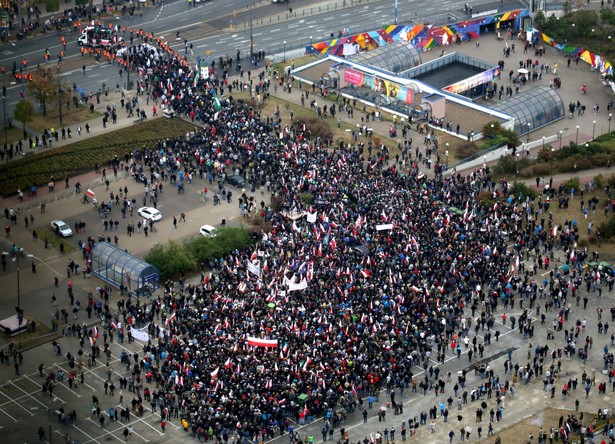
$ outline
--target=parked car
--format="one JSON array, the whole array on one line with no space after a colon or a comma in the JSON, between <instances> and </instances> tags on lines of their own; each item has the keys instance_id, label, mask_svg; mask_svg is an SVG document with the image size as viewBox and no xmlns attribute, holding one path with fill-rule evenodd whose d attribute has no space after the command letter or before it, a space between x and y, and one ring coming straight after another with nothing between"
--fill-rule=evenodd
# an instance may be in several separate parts
<instances>
[{"instance_id":1,"label":"parked car","mask_svg":"<svg viewBox=\"0 0 615 444\"><path fill-rule=\"evenodd\" d=\"M51 227L53 228L54 232L56 232L62 237L68 237L72 236L73 233L71 228L64 221L60 220L55 220L51 222Z\"/></svg>"},{"instance_id":2,"label":"parked car","mask_svg":"<svg viewBox=\"0 0 615 444\"><path fill-rule=\"evenodd\" d=\"M154 222L160 221L162 218L161 212L152 207L143 207L138 209L138 214L142 217L147 220L150 220Z\"/></svg>"},{"instance_id":3,"label":"parked car","mask_svg":"<svg viewBox=\"0 0 615 444\"><path fill-rule=\"evenodd\" d=\"M214 237L218 235L218 231L214 226L208 225L204 225L200 228L199 233L200 235L206 237Z\"/></svg>"},{"instance_id":4,"label":"parked car","mask_svg":"<svg viewBox=\"0 0 615 444\"><path fill-rule=\"evenodd\" d=\"M243 177L239 175L233 175L226 178L227 182L232 185L236 187L240 188L244 186L245 181Z\"/></svg>"}]
</instances>

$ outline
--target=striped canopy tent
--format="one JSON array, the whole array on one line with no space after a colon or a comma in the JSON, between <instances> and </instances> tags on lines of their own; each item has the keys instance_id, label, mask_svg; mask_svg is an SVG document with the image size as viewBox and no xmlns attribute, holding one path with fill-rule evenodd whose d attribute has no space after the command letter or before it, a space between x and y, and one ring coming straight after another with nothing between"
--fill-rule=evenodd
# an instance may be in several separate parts
<instances>
[{"instance_id":1,"label":"striped canopy tent","mask_svg":"<svg viewBox=\"0 0 615 444\"><path fill-rule=\"evenodd\" d=\"M583 50L580 54L580 58L592 66L595 66L595 58L594 54L589 51L585 50Z\"/></svg>"}]
</instances>

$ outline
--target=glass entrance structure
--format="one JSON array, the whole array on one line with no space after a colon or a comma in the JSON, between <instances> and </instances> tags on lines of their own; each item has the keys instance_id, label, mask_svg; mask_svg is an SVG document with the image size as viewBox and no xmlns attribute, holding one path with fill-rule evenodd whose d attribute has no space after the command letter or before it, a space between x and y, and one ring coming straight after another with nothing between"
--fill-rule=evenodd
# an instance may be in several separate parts
<instances>
[{"instance_id":1,"label":"glass entrance structure","mask_svg":"<svg viewBox=\"0 0 615 444\"><path fill-rule=\"evenodd\" d=\"M546 85L540 85L522 93L496 103L492 109L511 115L515 118L514 129L517 134L522 135L549 124L566 116L564 103L559 94L552 88Z\"/></svg>"},{"instance_id":2,"label":"glass entrance structure","mask_svg":"<svg viewBox=\"0 0 615 444\"><path fill-rule=\"evenodd\" d=\"M159 278L159 272L158 268L129 253L114 245L107 242L99 242L95 244L92 253L92 273L112 285L138 295L151 292L158 288Z\"/></svg>"}]
</instances>

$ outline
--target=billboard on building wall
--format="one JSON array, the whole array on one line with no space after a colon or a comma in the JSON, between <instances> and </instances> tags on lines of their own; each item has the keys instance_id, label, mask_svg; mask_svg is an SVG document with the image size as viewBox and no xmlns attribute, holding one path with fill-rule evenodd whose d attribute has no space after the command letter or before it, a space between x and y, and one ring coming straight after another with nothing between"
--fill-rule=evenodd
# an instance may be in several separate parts
<instances>
[{"instance_id":1,"label":"billboard on building wall","mask_svg":"<svg viewBox=\"0 0 615 444\"><path fill-rule=\"evenodd\" d=\"M346 83L351 84L357 86L363 86L364 78L364 74L361 72L348 67L346 67L344 73L344 79Z\"/></svg>"},{"instance_id":2,"label":"billboard on building wall","mask_svg":"<svg viewBox=\"0 0 615 444\"><path fill-rule=\"evenodd\" d=\"M404 86L398 84L378 77L373 77L373 90L387 96L403 102L411 104L413 100L413 91Z\"/></svg>"},{"instance_id":3,"label":"billboard on building wall","mask_svg":"<svg viewBox=\"0 0 615 444\"><path fill-rule=\"evenodd\" d=\"M500 73L500 67L496 67L489 70L483 72L442 88L443 91L451 92L453 93L460 94L473 88L478 86L489 82L499 77Z\"/></svg>"}]
</instances>

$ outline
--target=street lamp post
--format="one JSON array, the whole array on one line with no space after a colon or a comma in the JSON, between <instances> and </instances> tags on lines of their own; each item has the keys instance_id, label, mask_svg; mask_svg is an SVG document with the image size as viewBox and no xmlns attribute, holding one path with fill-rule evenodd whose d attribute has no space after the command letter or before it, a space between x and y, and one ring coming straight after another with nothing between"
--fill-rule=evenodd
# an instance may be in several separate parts
<instances>
[{"instance_id":1,"label":"street lamp post","mask_svg":"<svg viewBox=\"0 0 615 444\"><path fill-rule=\"evenodd\" d=\"M596 122L594 119L593 123L592 136L592 141L595 137L595 132Z\"/></svg>"},{"instance_id":2,"label":"street lamp post","mask_svg":"<svg viewBox=\"0 0 615 444\"><path fill-rule=\"evenodd\" d=\"M555 153L554 155L555 149L553 148L551 148L551 172L553 171L553 167L555 162Z\"/></svg>"},{"instance_id":3,"label":"street lamp post","mask_svg":"<svg viewBox=\"0 0 615 444\"><path fill-rule=\"evenodd\" d=\"M250 55L252 59L254 52L253 47L253 24L251 14L249 19L250 21Z\"/></svg>"},{"instance_id":4,"label":"street lamp post","mask_svg":"<svg viewBox=\"0 0 615 444\"><path fill-rule=\"evenodd\" d=\"M397 25L398 23L398 0L395 0L394 5L394 24Z\"/></svg>"},{"instance_id":5,"label":"street lamp post","mask_svg":"<svg viewBox=\"0 0 615 444\"><path fill-rule=\"evenodd\" d=\"M447 148L445 152L446 158L446 170L448 170L449 151L448 150L449 144L447 141L446 145L446 149Z\"/></svg>"},{"instance_id":6,"label":"street lamp post","mask_svg":"<svg viewBox=\"0 0 615 444\"><path fill-rule=\"evenodd\" d=\"M284 41L283 42L283 61L286 62L286 43L288 42Z\"/></svg>"},{"instance_id":7,"label":"street lamp post","mask_svg":"<svg viewBox=\"0 0 615 444\"><path fill-rule=\"evenodd\" d=\"M545 142L546 138L544 135L542 138L542 147L544 150L545 146Z\"/></svg>"},{"instance_id":8,"label":"street lamp post","mask_svg":"<svg viewBox=\"0 0 615 444\"><path fill-rule=\"evenodd\" d=\"M519 173L519 159L520 155L518 152L516 155L516 174L518 177Z\"/></svg>"},{"instance_id":9,"label":"street lamp post","mask_svg":"<svg viewBox=\"0 0 615 444\"><path fill-rule=\"evenodd\" d=\"M16 254L13 259L16 263L17 291L17 300L16 313L17 311L19 330L23 322L23 311L21 307L20 279L20 262L19 258L23 252L23 248L19 248L16 252ZM27 257L31 258L34 256L28 253ZM2 254L8 254L7 252Z\"/></svg>"},{"instance_id":10,"label":"street lamp post","mask_svg":"<svg viewBox=\"0 0 615 444\"><path fill-rule=\"evenodd\" d=\"M6 110L5 102L6 96L6 86L2 86L3 100L3 113L4 131L5 147L8 143L7 138L7 129Z\"/></svg>"},{"instance_id":11,"label":"street lamp post","mask_svg":"<svg viewBox=\"0 0 615 444\"><path fill-rule=\"evenodd\" d=\"M47 408L48 412L48 434L49 432L48 443L52 444L52 440L53 436L52 435L51 418L51 414L52 408L54 403L60 399L56 397L54 397L54 398L49 404ZM60 407L61 408L65 403L64 401Z\"/></svg>"},{"instance_id":12,"label":"street lamp post","mask_svg":"<svg viewBox=\"0 0 615 444\"><path fill-rule=\"evenodd\" d=\"M559 133L559 149L561 150L562 143L563 131L560 130Z\"/></svg>"},{"instance_id":13,"label":"street lamp post","mask_svg":"<svg viewBox=\"0 0 615 444\"><path fill-rule=\"evenodd\" d=\"M576 127L576 139L575 144L578 145L578 140L579 130L580 126L578 124Z\"/></svg>"},{"instance_id":14,"label":"street lamp post","mask_svg":"<svg viewBox=\"0 0 615 444\"><path fill-rule=\"evenodd\" d=\"M62 96L63 92L60 81L60 77L58 75L58 96L59 112L60 126L63 126L62 105Z\"/></svg>"},{"instance_id":15,"label":"street lamp post","mask_svg":"<svg viewBox=\"0 0 615 444\"><path fill-rule=\"evenodd\" d=\"M52 400L52 403L49 404L48 409L48 431L49 435L48 439L49 444L52 444L52 435L51 416L51 410L53 402Z\"/></svg>"},{"instance_id":16,"label":"street lamp post","mask_svg":"<svg viewBox=\"0 0 615 444\"><path fill-rule=\"evenodd\" d=\"M528 122L527 125L528 129L527 134L526 143L529 144L529 138L531 126L531 123Z\"/></svg>"},{"instance_id":17,"label":"street lamp post","mask_svg":"<svg viewBox=\"0 0 615 444\"><path fill-rule=\"evenodd\" d=\"M126 63L127 81L127 90L131 90L131 86L130 73L131 69L130 64L130 58L127 54L126 59Z\"/></svg>"}]
</instances>

